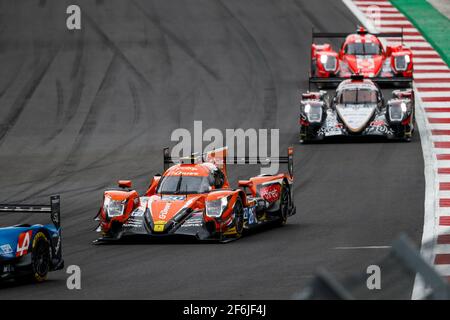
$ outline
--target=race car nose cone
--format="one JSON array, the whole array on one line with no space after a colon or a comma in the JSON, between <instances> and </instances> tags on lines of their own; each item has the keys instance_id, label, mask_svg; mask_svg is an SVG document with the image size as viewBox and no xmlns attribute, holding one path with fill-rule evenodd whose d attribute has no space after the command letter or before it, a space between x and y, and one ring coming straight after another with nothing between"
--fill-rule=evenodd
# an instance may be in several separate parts
<instances>
[{"instance_id":1,"label":"race car nose cone","mask_svg":"<svg viewBox=\"0 0 450 320\"><path fill-rule=\"evenodd\" d=\"M349 105L342 105L336 107L338 113L340 117L348 129L352 132L356 133L362 131L366 127L374 112L375 107L370 107L362 105L353 105L347 104Z\"/></svg>"}]
</instances>

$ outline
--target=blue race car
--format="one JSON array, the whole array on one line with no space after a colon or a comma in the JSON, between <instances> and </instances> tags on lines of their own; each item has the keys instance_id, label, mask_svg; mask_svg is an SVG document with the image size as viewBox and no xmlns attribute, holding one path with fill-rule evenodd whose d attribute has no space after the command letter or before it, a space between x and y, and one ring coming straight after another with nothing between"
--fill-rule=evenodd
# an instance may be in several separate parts
<instances>
[{"instance_id":1,"label":"blue race car","mask_svg":"<svg viewBox=\"0 0 450 320\"><path fill-rule=\"evenodd\" d=\"M50 205L20 205L0 204L0 212L41 213L49 213L53 224L42 225L38 224L33 225L27 224L23 224L0 228L0 280L11 279L28 279L35 282L42 282L47 278L48 272L62 269L64 266L64 262L62 258L60 214L60 196L52 196L50 199Z\"/></svg>"}]
</instances>

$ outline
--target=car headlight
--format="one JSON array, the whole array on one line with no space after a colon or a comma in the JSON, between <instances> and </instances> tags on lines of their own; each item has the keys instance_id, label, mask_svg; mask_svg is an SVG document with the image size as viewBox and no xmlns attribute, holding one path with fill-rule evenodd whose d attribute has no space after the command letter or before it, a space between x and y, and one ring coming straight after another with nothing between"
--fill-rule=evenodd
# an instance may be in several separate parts
<instances>
[{"instance_id":1,"label":"car headlight","mask_svg":"<svg viewBox=\"0 0 450 320\"><path fill-rule=\"evenodd\" d=\"M336 57L323 54L320 57L320 61L324 68L327 72L334 72L336 69L337 62Z\"/></svg>"},{"instance_id":2,"label":"car headlight","mask_svg":"<svg viewBox=\"0 0 450 320\"><path fill-rule=\"evenodd\" d=\"M407 111L407 107L405 103L403 101L400 106L403 113L405 113Z\"/></svg>"},{"instance_id":3,"label":"car headlight","mask_svg":"<svg viewBox=\"0 0 450 320\"><path fill-rule=\"evenodd\" d=\"M206 203L206 215L210 217L216 217L214 218L220 217L227 208L229 199L231 196L229 197L224 197L220 199L216 200L208 201Z\"/></svg>"},{"instance_id":4,"label":"car headlight","mask_svg":"<svg viewBox=\"0 0 450 320\"><path fill-rule=\"evenodd\" d=\"M303 112L304 114L307 118L309 122L314 123L320 123L322 120L322 105L319 103L307 103L303 105Z\"/></svg>"},{"instance_id":5,"label":"car headlight","mask_svg":"<svg viewBox=\"0 0 450 320\"><path fill-rule=\"evenodd\" d=\"M409 114L408 110L409 111L407 103L403 102L399 103L394 103L389 105L389 109L388 111L390 120L394 122L399 122L403 120Z\"/></svg>"},{"instance_id":6,"label":"car headlight","mask_svg":"<svg viewBox=\"0 0 450 320\"><path fill-rule=\"evenodd\" d=\"M304 111L307 115L309 113L311 109L311 105L310 104L306 104L304 107Z\"/></svg>"},{"instance_id":7,"label":"car headlight","mask_svg":"<svg viewBox=\"0 0 450 320\"><path fill-rule=\"evenodd\" d=\"M126 200L121 201L113 200L109 197L105 197L104 204L103 206L104 210L109 217L114 217L123 215L126 203Z\"/></svg>"},{"instance_id":8,"label":"car headlight","mask_svg":"<svg viewBox=\"0 0 450 320\"><path fill-rule=\"evenodd\" d=\"M411 60L409 55L403 55L395 57L394 61L395 63L395 69L398 71L406 71L409 65Z\"/></svg>"}]
</instances>

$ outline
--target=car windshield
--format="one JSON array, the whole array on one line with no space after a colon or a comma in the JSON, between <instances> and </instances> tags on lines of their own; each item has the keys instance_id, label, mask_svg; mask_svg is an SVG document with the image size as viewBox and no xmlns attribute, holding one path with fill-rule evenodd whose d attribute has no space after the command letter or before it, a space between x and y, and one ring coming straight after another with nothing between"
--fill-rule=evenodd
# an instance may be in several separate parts
<instances>
[{"instance_id":1,"label":"car windshield","mask_svg":"<svg viewBox=\"0 0 450 320\"><path fill-rule=\"evenodd\" d=\"M377 103L377 93L375 90L367 89L351 88L353 89L347 89L341 92L341 93L338 100L340 104L370 104Z\"/></svg>"},{"instance_id":2,"label":"car windshield","mask_svg":"<svg viewBox=\"0 0 450 320\"><path fill-rule=\"evenodd\" d=\"M363 56L370 55L380 55L381 51L379 45L374 43L350 43L346 46L345 51L345 53L349 55L365 55Z\"/></svg>"},{"instance_id":3,"label":"car windshield","mask_svg":"<svg viewBox=\"0 0 450 320\"><path fill-rule=\"evenodd\" d=\"M192 176L188 176L179 175L175 176L164 176L161 180L158 186L157 193L164 194L182 194L203 193L207 193L210 189L210 185L208 177Z\"/></svg>"}]
</instances>

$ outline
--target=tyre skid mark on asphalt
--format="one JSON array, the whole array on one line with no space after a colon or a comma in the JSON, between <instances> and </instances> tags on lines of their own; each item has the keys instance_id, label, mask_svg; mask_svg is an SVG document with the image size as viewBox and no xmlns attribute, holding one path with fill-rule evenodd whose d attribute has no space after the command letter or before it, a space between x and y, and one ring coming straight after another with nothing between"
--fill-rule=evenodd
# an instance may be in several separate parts
<instances>
[{"instance_id":1,"label":"tyre skid mark on asphalt","mask_svg":"<svg viewBox=\"0 0 450 320\"><path fill-rule=\"evenodd\" d=\"M217 3L229 16L236 24L237 28L241 30L238 34L242 35L243 38L252 52L256 62L262 66L266 70L267 74L265 75L264 84L263 109L264 111L263 128L275 128L277 122L278 112L277 89L275 83L273 72L264 54L263 50L256 39L249 30L242 22L222 0L218 0Z\"/></svg>"},{"instance_id":2,"label":"tyre skid mark on asphalt","mask_svg":"<svg viewBox=\"0 0 450 320\"><path fill-rule=\"evenodd\" d=\"M20 63L16 69L14 71L11 76L7 76L5 75L4 74L5 78L10 79L5 86L0 92L0 97L1 99L4 95L10 88L16 80L22 69L24 65L24 63Z\"/></svg>"},{"instance_id":3,"label":"tyre skid mark on asphalt","mask_svg":"<svg viewBox=\"0 0 450 320\"><path fill-rule=\"evenodd\" d=\"M165 61L165 64L168 68L168 73L172 73L172 62L169 47L166 39L167 35L161 27L162 23L159 15L155 6L154 1L146 1L146 5L150 6L150 11L152 14L151 16L140 4L136 2L138 0L131 0L132 3L140 13L141 12L150 23L157 27L156 29L160 32L160 39L158 47L163 48Z\"/></svg>"},{"instance_id":4,"label":"tyre skid mark on asphalt","mask_svg":"<svg viewBox=\"0 0 450 320\"><path fill-rule=\"evenodd\" d=\"M240 76L245 80L245 84L243 87L243 94L237 95L233 95L231 103L235 106L241 105L243 101L248 102L242 106L244 112L248 111L248 107L252 106L256 107L256 110L260 110L258 102L259 97L261 96L257 93L260 92L259 81L260 80L259 73L261 69L253 58L253 56L251 53L251 48L248 48L248 44L243 37L237 36L234 44L239 46L239 52L246 53L242 55L246 57L246 64L245 62L246 69L243 68L239 70L240 72ZM232 35L234 34L230 27L226 24L225 24L228 33ZM223 110L221 116L226 117L227 115L226 110ZM246 96L243 95L250 95L250 97Z\"/></svg>"},{"instance_id":5,"label":"tyre skid mark on asphalt","mask_svg":"<svg viewBox=\"0 0 450 320\"><path fill-rule=\"evenodd\" d=\"M84 35L85 29L82 29L82 31L78 33L75 33L79 36L78 37L76 41L76 52L74 61L72 67L70 78L73 79L77 76L80 70L82 63L84 55Z\"/></svg>"},{"instance_id":6,"label":"tyre skid mark on asphalt","mask_svg":"<svg viewBox=\"0 0 450 320\"><path fill-rule=\"evenodd\" d=\"M55 83L56 95L57 104L56 105L56 118L59 123L60 117L61 117L63 113L64 103L64 93L62 85L60 79L56 79Z\"/></svg>"},{"instance_id":7,"label":"tyre skid mark on asphalt","mask_svg":"<svg viewBox=\"0 0 450 320\"><path fill-rule=\"evenodd\" d=\"M81 71L78 75L78 79L72 82L73 84L72 91L68 104L68 108L64 111L63 95L62 90L64 89L58 85L59 81L56 82L58 103L57 110L57 122L58 124L54 131L43 141L43 146L49 145L64 129L76 114L80 104L84 86L84 78L85 70L84 66L81 66ZM41 183L47 180L51 180L53 177L53 173L59 171L59 166L49 168L49 169L44 172L40 172L38 176L31 180L15 184L16 187L24 186L22 192L24 192L37 183ZM27 196L23 201L29 198Z\"/></svg>"},{"instance_id":8,"label":"tyre skid mark on asphalt","mask_svg":"<svg viewBox=\"0 0 450 320\"><path fill-rule=\"evenodd\" d=\"M73 118L76 114L79 108L84 88L85 66L83 62L84 52L84 43L83 32L79 37L76 42L76 51L73 63L72 64L72 70L70 76L72 86L70 98L68 100L68 107L64 109L64 103L57 110L63 112L63 116L61 120L57 114L57 125L54 131L50 135L44 142L44 145L46 145L53 141L64 129L66 126Z\"/></svg>"},{"instance_id":9,"label":"tyre skid mark on asphalt","mask_svg":"<svg viewBox=\"0 0 450 320\"><path fill-rule=\"evenodd\" d=\"M84 33L82 32L76 42L76 52L74 60L72 65L71 78L73 83L71 92L72 93L68 102L68 106L64 115L64 117L55 131L52 135L48 140L47 143L51 141L62 132L65 127L73 118L76 114L79 108L83 92L84 86L85 66L83 62L84 52L85 47L84 44Z\"/></svg>"},{"instance_id":10,"label":"tyre skid mark on asphalt","mask_svg":"<svg viewBox=\"0 0 450 320\"><path fill-rule=\"evenodd\" d=\"M99 97L104 89L106 84L112 76L112 74L117 66L117 54L114 54L105 73L92 103L89 107L88 111L83 123L78 132L78 134L72 147L65 159L55 172L55 175L48 177L59 178L56 182L52 183L37 190L33 190L32 195L23 198L22 201L26 201L32 196L38 196L44 192L64 182L69 177L77 172L73 169L79 161L81 148L87 141L95 128L96 116L99 112L98 107L100 108Z\"/></svg>"},{"instance_id":11,"label":"tyre skid mark on asphalt","mask_svg":"<svg viewBox=\"0 0 450 320\"><path fill-rule=\"evenodd\" d=\"M107 162L103 161L120 151L133 140L137 139L137 138L142 136L145 132L144 130L137 133L104 155L98 158L81 168L74 171L69 171L63 174L59 174L58 176L53 176L48 179L50 181L57 179L59 180L52 182L51 189L79 173L87 171L92 170L108 167L114 164L119 163L124 161L122 160ZM25 181L15 184L8 185L11 187L17 188L22 186L24 191L29 189L32 186L38 183L42 183L43 177L39 177L32 180ZM40 196L44 198L53 194L51 192L47 194L41 194ZM67 193L66 189L57 192L61 194ZM30 198L26 197L16 201L21 202ZM41 190L41 192L49 191L47 188ZM129 160L132 160L134 156L131 155ZM37 195L33 191L33 196ZM101 185L106 186L106 183ZM7 199L8 202L12 199Z\"/></svg>"},{"instance_id":12,"label":"tyre skid mark on asphalt","mask_svg":"<svg viewBox=\"0 0 450 320\"><path fill-rule=\"evenodd\" d=\"M131 98L132 96L133 114L133 121L132 119L133 124L137 124L139 122L140 116L140 100L138 92L137 92L135 84L131 81L129 81L128 84L130 90Z\"/></svg>"},{"instance_id":13,"label":"tyre skid mark on asphalt","mask_svg":"<svg viewBox=\"0 0 450 320\"><path fill-rule=\"evenodd\" d=\"M418 60L414 83L416 95L420 100L419 108L423 107L423 111L427 121L425 130L430 130L429 136L432 144L431 156L438 164L434 168L435 184L436 190L432 191L435 197L434 202L434 227L424 225L424 232L422 244L422 253L425 253L425 247L431 246L431 250L427 250L432 252L427 254L430 263L438 266L437 270L447 279L450 279L450 246L443 246L450 244L450 197L446 196L450 189L450 181L447 177L450 172L450 167L442 167L441 162L450 160L450 133L450 99L448 93L450 89L450 70L431 45L415 45L407 44L412 41L406 41L405 45L411 47L415 60ZM391 29L395 26L382 16L389 11L396 12L396 17L404 16L394 8L389 1L373 1L357 0L352 2L368 20L367 10L373 5L377 5L383 9L379 31L402 31L399 27ZM413 297L420 297L425 289L419 279L415 285ZM421 33L408 23L406 29L407 34L421 37Z\"/></svg>"},{"instance_id":14,"label":"tyre skid mark on asphalt","mask_svg":"<svg viewBox=\"0 0 450 320\"><path fill-rule=\"evenodd\" d=\"M84 144L91 133L95 126L95 116L98 112L97 108L99 104L98 98L103 90L113 68L117 61L117 54L114 54L110 62L96 93L93 101L89 107L83 123L79 130L71 149L59 167L53 169L54 173L53 175L47 175L47 180L49 180L49 184L31 192L29 196L25 196L21 201L27 201L31 196L35 197L65 181L69 177L76 172L73 169L77 163L79 156L80 149ZM50 182L56 177L57 182Z\"/></svg>"},{"instance_id":15,"label":"tyre skid mark on asphalt","mask_svg":"<svg viewBox=\"0 0 450 320\"><path fill-rule=\"evenodd\" d=\"M145 10L138 2L134 1L131 3L139 9L146 18L153 23L156 28L157 28L165 35L176 45L184 52L197 64L213 78L217 81L220 81L221 79L219 74L209 66L204 63L192 49L173 32L163 25L158 17L155 17L149 14L147 10Z\"/></svg>"},{"instance_id":16,"label":"tyre skid mark on asphalt","mask_svg":"<svg viewBox=\"0 0 450 320\"><path fill-rule=\"evenodd\" d=\"M125 65L129 70L137 76L140 81L144 84L151 90L154 90L151 84L145 76L145 75L141 73L139 69L130 61L126 55L114 41L109 37L91 17L87 13L83 13L86 20L92 27L102 39L104 42L114 53Z\"/></svg>"},{"instance_id":17,"label":"tyre skid mark on asphalt","mask_svg":"<svg viewBox=\"0 0 450 320\"><path fill-rule=\"evenodd\" d=\"M39 71L32 75L28 82L24 86L14 102L10 113L6 116L2 126L0 128L0 146L2 145L9 131L14 127L20 116L28 104L29 100L35 92L42 80L45 76L59 52L59 48L51 53L43 65L42 63Z\"/></svg>"}]
</instances>

